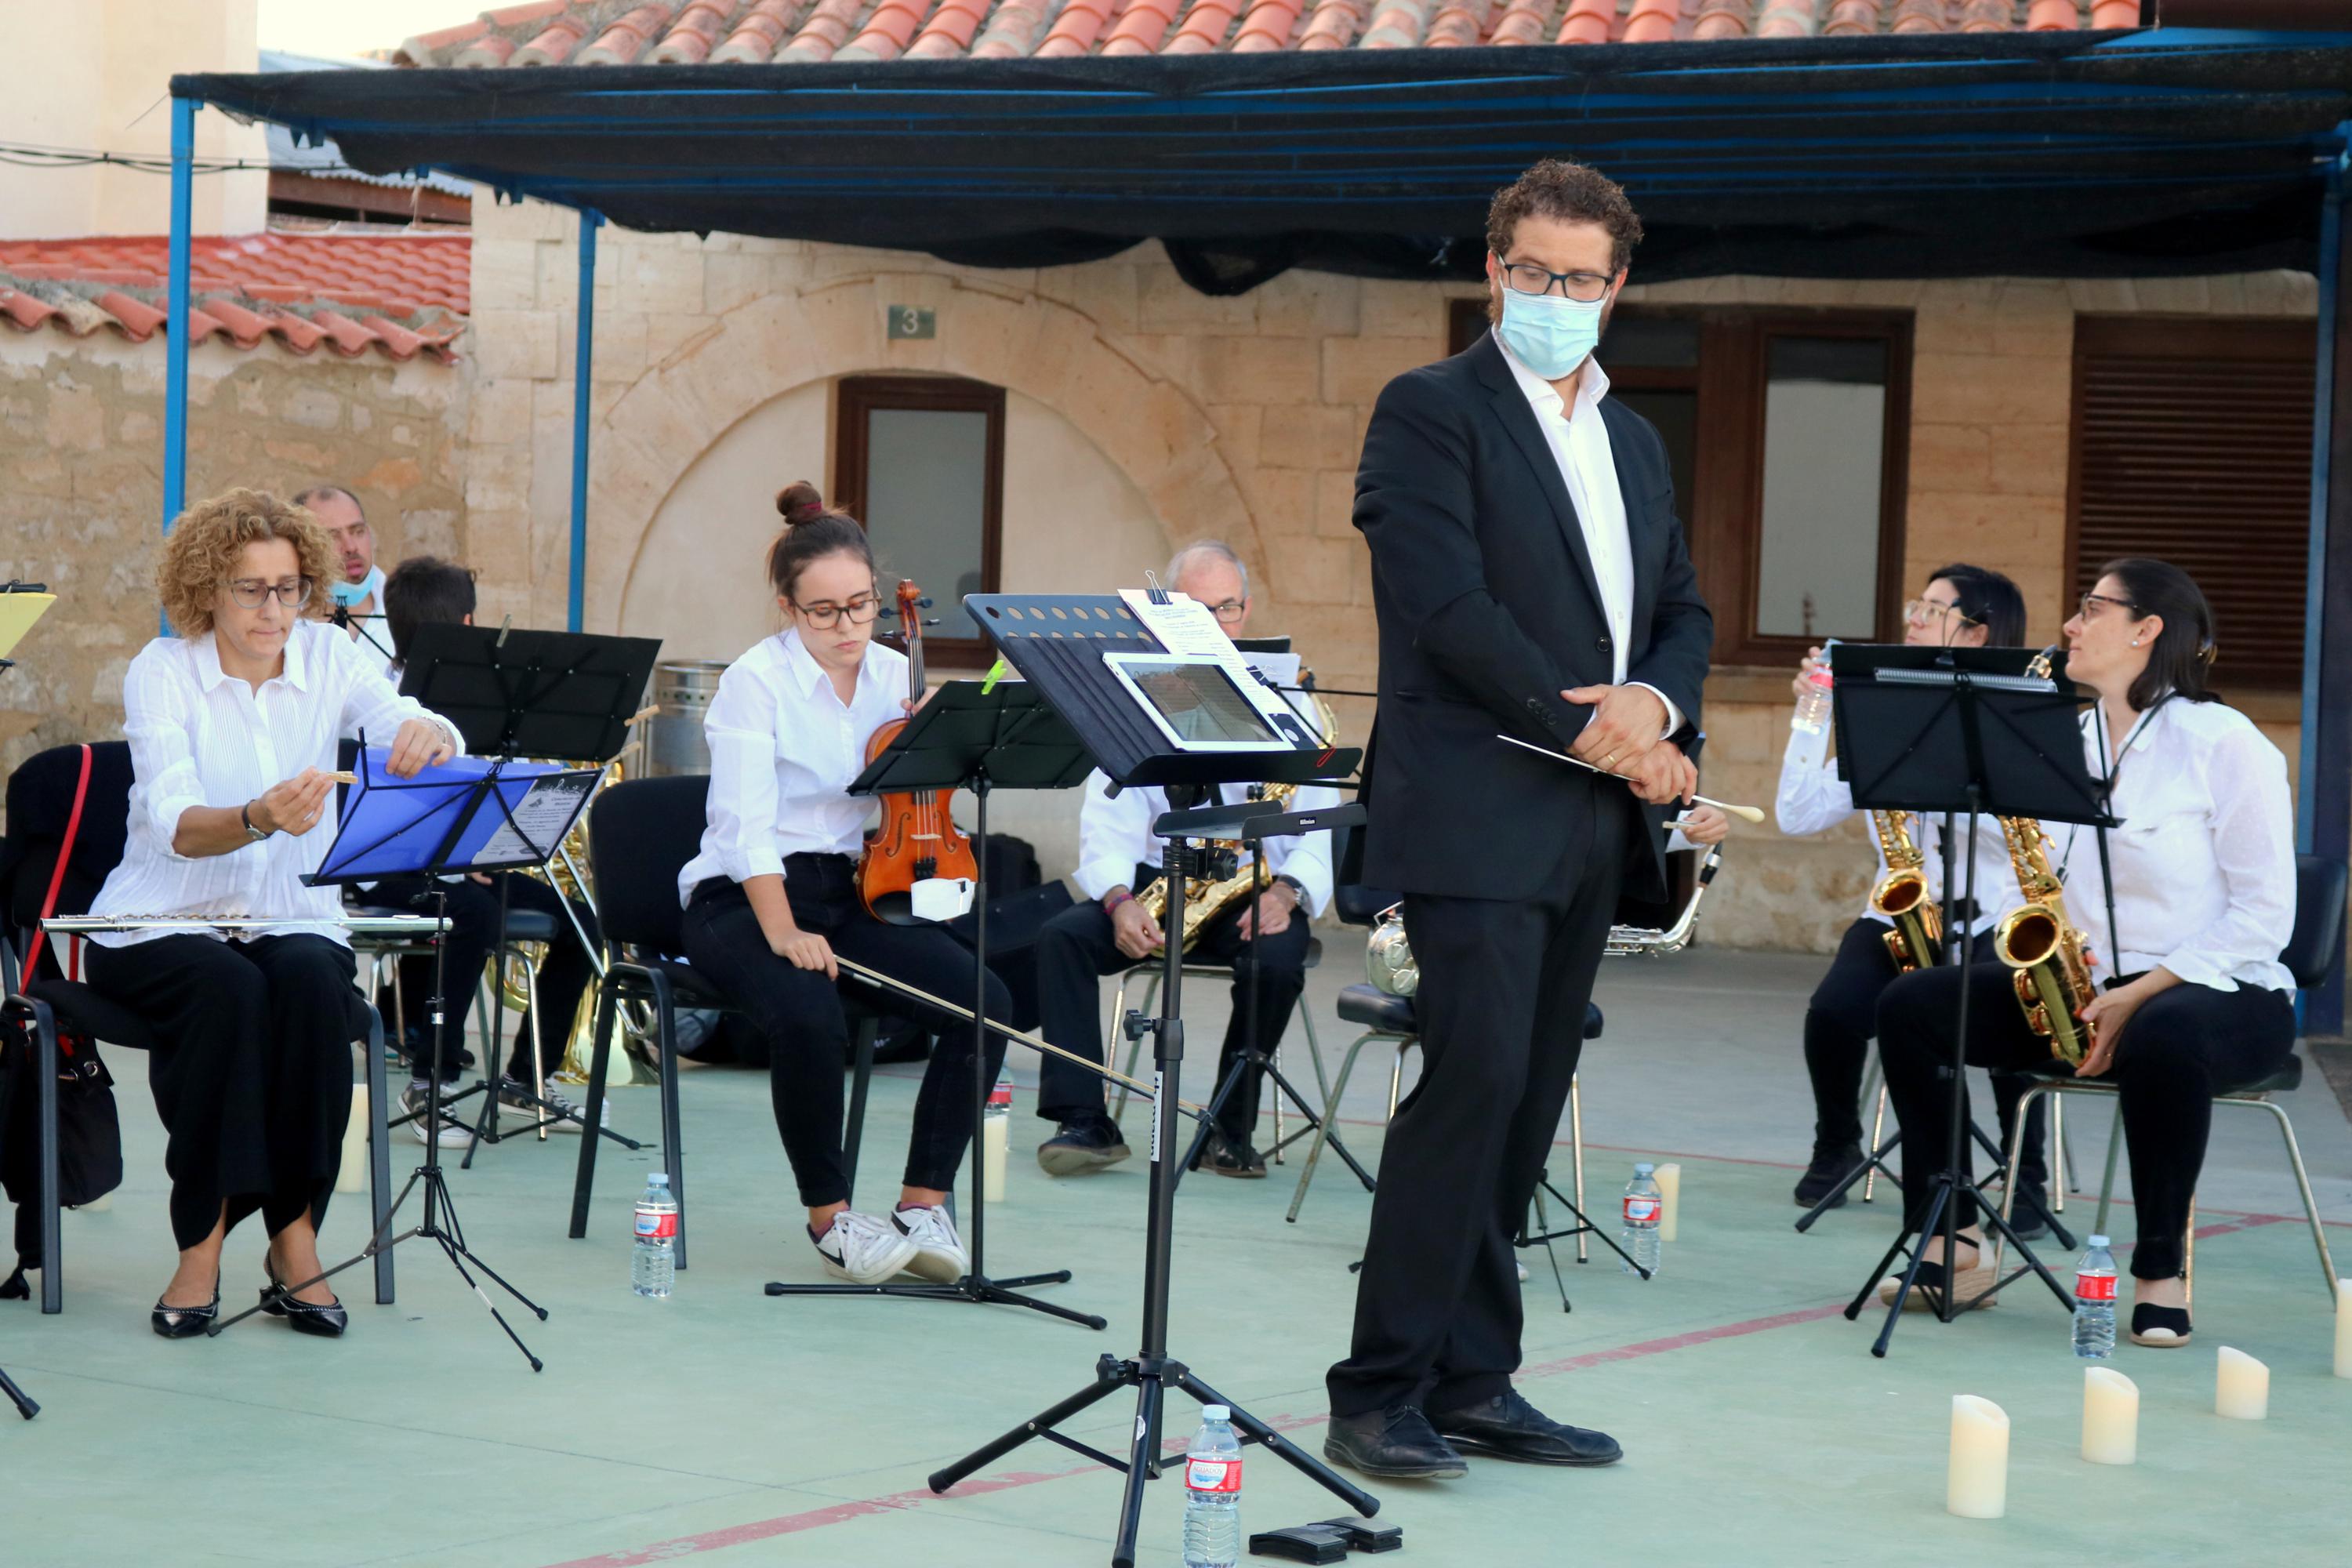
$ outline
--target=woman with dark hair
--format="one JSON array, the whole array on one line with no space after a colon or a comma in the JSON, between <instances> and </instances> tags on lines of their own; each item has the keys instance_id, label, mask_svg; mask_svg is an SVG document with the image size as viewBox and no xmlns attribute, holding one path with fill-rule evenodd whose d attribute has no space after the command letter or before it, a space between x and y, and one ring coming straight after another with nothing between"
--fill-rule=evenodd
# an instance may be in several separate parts
<instances>
[{"instance_id":1,"label":"woman with dark hair","mask_svg":"<svg viewBox=\"0 0 2352 1568\"><path fill-rule=\"evenodd\" d=\"M2293 978L2278 959L2293 931L2296 900L2292 801L2284 757L2247 718L2216 700L2206 682L2216 647L2210 608L2191 577L2164 562L2126 558L2108 563L2065 627L2069 677L2098 699L2082 721L2087 763L2121 826L2107 833L2113 887L2111 920L2093 832L2058 826L2048 854L2068 885L2067 917L2089 941L2099 994L2081 1011L2092 1040L2075 1076L2116 1082L2138 1221L2131 1339L2141 1345L2182 1346L2191 1332L2184 1281L2186 1226L2209 1132L2211 1096L2274 1073L2293 1047ZM2005 965L1987 956L1965 978L1951 967L1905 977L1888 989L1879 1006L1881 1054L1893 1100L1906 1127L1942 1128L1949 1105L1937 1068L1950 1058L1959 985L1970 986L1969 1062L1993 1068L2049 1064L2048 1041L2029 1031ZM1963 1296L1982 1289L1991 1271L1978 1265L1973 1215L1964 1197L1958 1259L1947 1258L1934 1237L1920 1279L1931 1300L1956 1271ZM1931 1137L1916 1161L1906 1144L1905 1194L1916 1222L1942 1143Z\"/></svg>"},{"instance_id":2,"label":"woman with dark hair","mask_svg":"<svg viewBox=\"0 0 2352 1568\"><path fill-rule=\"evenodd\" d=\"M786 526L769 552L768 573L787 625L733 661L722 677L705 721L712 763L707 822L698 854L680 873L685 955L751 1018L768 1044L774 1117L806 1211L807 1230L827 1272L856 1284L877 1284L906 1270L938 1282L954 1282L970 1265L945 1202L970 1140L973 1071L993 1082L1005 1043L992 1032L983 1053L975 1050L976 1027L944 1013L899 1003L940 1038L918 1095L901 1195L887 1218L850 1210L843 1149L843 1078L849 1030L836 989L837 954L940 996L970 994L971 955L941 928L889 925L870 916L858 900L854 868L873 803L848 794L874 731L909 710L907 658L872 641L882 604L866 531L854 518L827 509L814 487L799 481L776 499ZM992 974L987 1015L1001 1019L1011 1012L1010 995Z\"/></svg>"},{"instance_id":3,"label":"woman with dark hair","mask_svg":"<svg viewBox=\"0 0 2352 1568\"><path fill-rule=\"evenodd\" d=\"M1796 1203L1809 1208L1832 1194L1837 1207L1861 1165L1864 1130L1859 1098L1880 994L1901 972L1888 944L1895 924L1868 901L1841 939L1833 962L1811 998L1803 1026L1804 1056L1816 1105L1813 1148L1808 1168L1793 1190ZM1988 569L1958 563L1936 570L1905 609L1906 646L2014 647L2023 643L2026 619L2022 596L2009 577ZM1777 826L1789 836L1818 835L1855 815L1850 785L1838 776L1820 741L1791 731L1776 800ZM1979 819L1976 853L1977 928L1980 933L2021 900L1997 822ZM1929 899L1941 903L1943 867L1941 818L1930 825L1913 815L1909 830L1922 852ZM2041 1111L2037 1106L2021 1168L2020 1186L2039 1200L2044 1184ZM1995 1092L2004 1139L2009 1138L2024 1083L2006 1074ZM1794 685L1801 700L1807 695L1824 650L1816 647L1801 663ZM1889 872L1884 847L1874 835L1874 889ZM2039 1204L2019 1203L2020 1227L2039 1230ZM1956 823L1953 855L1965 855L1967 824Z\"/></svg>"}]
</instances>

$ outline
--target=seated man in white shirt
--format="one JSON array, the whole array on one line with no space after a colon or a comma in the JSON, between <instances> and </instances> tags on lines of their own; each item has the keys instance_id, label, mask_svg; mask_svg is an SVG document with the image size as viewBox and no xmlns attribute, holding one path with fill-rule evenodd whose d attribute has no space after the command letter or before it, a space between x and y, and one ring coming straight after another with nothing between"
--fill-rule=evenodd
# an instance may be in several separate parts
<instances>
[{"instance_id":1,"label":"seated man in white shirt","mask_svg":"<svg viewBox=\"0 0 2352 1568\"><path fill-rule=\"evenodd\" d=\"M1043 1034L1050 1042L1099 1062L1105 1058L1097 980L1150 958L1162 947L1164 933L1134 895L1158 876L1161 845L1150 827L1170 807L1164 790L1137 786L1110 796L1106 777L1097 772L1085 784L1080 819L1080 863L1074 877L1086 899L1055 918L1041 931L1036 957ZM1328 906L1333 887L1329 834L1269 842L1265 855L1273 883L1255 899L1241 899L1200 931L1190 956L1234 966L1233 1010L1217 1070L1220 1083L1251 1039L1248 973L1251 934L1257 936L1256 1040L1268 1054L1280 1040L1303 987L1309 919ZM1060 1129L1037 1150L1040 1166L1052 1175L1096 1172L1129 1158L1130 1151L1104 1109L1103 1080L1075 1066L1047 1057L1041 1070L1037 1112ZM1190 545L1169 563L1167 584L1211 608L1230 637L1243 635L1251 608L1245 568L1230 549L1213 542ZM1252 1143L1261 1097L1260 1073L1251 1069L1223 1107L1206 1163L1220 1175L1262 1178L1265 1163ZM1337 791L1307 785L1294 795L1294 809L1337 805ZM1251 785L1221 785L1221 803L1245 802Z\"/></svg>"}]
</instances>

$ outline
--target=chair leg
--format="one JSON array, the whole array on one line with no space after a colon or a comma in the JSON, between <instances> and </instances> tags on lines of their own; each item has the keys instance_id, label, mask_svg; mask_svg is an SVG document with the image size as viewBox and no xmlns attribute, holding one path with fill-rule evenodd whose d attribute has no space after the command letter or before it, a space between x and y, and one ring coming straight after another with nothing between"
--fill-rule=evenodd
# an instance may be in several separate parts
<instances>
[{"instance_id":1,"label":"chair leg","mask_svg":"<svg viewBox=\"0 0 2352 1568\"><path fill-rule=\"evenodd\" d=\"M679 1099L677 1057L675 1043L675 1007L667 977L656 970L650 974L656 1009L659 1082L662 1103L664 1160L671 1192L678 1208L678 1226L674 1248L676 1268L682 1273L688 1267L687 1199L683 1189L682 1148L682 1118ZM583 1132L583 1137L596 1142L593 1129Z\"/></svg>"},{"instance_id":2,"label":"chair leg","mask_svg":"<svg viewBox=\"0 0 2352 1568\"><path fill-rule=\"evenodd\" d=\"M546 1089L541 1050L543 1024L542 1012L537 989L538 964L527 956L518 954L523 969L530 1021L530 1046L532 1066L531 1092L535 1099L544 1100ZM550 1137L544 1116L534 1108L534 1119L540 1122L537 1131L538 1140L543 1143ZM593 1136L593 1132L583 1130L583 1135Z\"/></svg>"},{"instance_id":3,"label":"chair leg","mask_svg":"<svg viewBox=\"0 0 2352 1568\"><path fill-rule=\"evenodd\" d=\"M1387 1107L1387 1119L1392 1121L1401 1095L1402 1066L1407 1051L1418 1046L1418 1036L1401 1038L1392 1061Z\"/></svg>"},{"instance_id":4,"label":"chair leg","mask_svg":"<svg viewBox=\"0 0 2352 1568\"><path fill-rule=\"evenodd\" d=\"M2043 1097L2058 1098L2058 1084L2038 1082L2021 1096L2015 1111L2017 1134L2009 1140L2000 1214L2005 1227L1996 1227L1990 1239L1992 1267L1997 1277L2002 1264L2007 1223L2012 1219L2024 1142L2023 1134L2035 1102ZM1920 1238L1923 1247L1927 1237Z\"/></svg>"},{"instance_id":5,"label":"chair leg","mask_svg":"<svg viewBox=\"0 0 2352 1568\"><path fill-rule=\"evenodd\" d=\"M37 1135L38 1146L39 1222L42 1240L41 1310L46 1315L62 1311L61 1211L57 1076L58 1060L57 1025L53 1012L46 1003L31 1000L37 1045L35 1068L37 1080Z\"/></svg>"},{"instance_id":6,"label":"chair leg","mask_svg":"<svg viewBox=\"0 0 2352 1568\"><path fill-rule=\"evenodd\" d=\"M2053 1097L2047 1135L2046 1166L2052 1178L2049 1197L2053 1215L2063 1214L2069 1184L2069 1174L2064 1139L2064 1095ZM2018 1131L2021 1140L2026 1125L2021 1121Z\"/></svg>"},{"instance_id":7,"label":"chair leg","mask_svg":"<svg viewBox=\"0 0 2352 1568\"><path fill-rule=\"evenodd\" d=\"M1362 1047L1374 1038L1382 1037L1378 1031L1369 1031L1358 1037L1345 1054L1332 1091L1325 1096L1323 1114L1313 1136L1286 1218L1295 1224L1328 1136L1328 1129L1338 1114L1346 1086Z\"/></svg>"},{"instance_id":8,"label":"chair leg","mask_svg":"<svg viewBox=\"0 0 2352 1568\"><path fill-rule=\"evenodd\" d=\"M2283 1108L2265 1099L2238 1102L2256 1105L2271 1113L2279 1126L2302 1200L2331 1302L2336 1300L2337 1277L2322 1219L2319 1215L2303 1157L2289 1118Z\"/></svg>"},{"instance_id":9,"label":"chair leg","mask_svg":"<svg viewBox=\"0 0 2352 1568\"><path fill-rule=\"evenodd\" d=\"M621 979L610 972L598 986L598 997L589 1081L585 1091L585 1125L582 1136L569 1237L574 1240L584 1237L598 1149L603 1140L593 1131L601 1126Z\"/></svg>"},{"instance_id":10,"label":"chair leg","mask_svg":"<svg viewBox=\"0 0 2352 1568\"><path fill-rule=\"evenodd\" d=\"M1572 1176L1576 1205L1580 1215L1586 1213L1586 1192L1580 1099L1580 1074L1572 1074L1570 1100L1571 1125ZM1577 1237L1578 1263L1588 1261L1588 1237L1580 1226Z\"/></svg>"},{"instance_id":11,"label":"chair leg","mask_svg":"<svg viewBox=\"0 0 2352 1568\"><path fill-rule=\"evenodd\" d=\"M2195 1199L2193 1194L2189 1207L2183 1238L2183 1268L2184 1310L2193 1310L2193 1287L2195 1239L2197 1226Z\"/></svg>"},{"instance_id":12,"label":"chair leg","mask_svg":"<svg viewBox=\"0 0 2352 1568\"><path fill-rule=\"evenodd\" d=\"M365 1076L373 1237L386 1241L392 1198L388 1141L389 1095L382 1016L372 1004L366 1009L370 1031L365 1045ZM389 1305L394 1302L394 1249L385 1246L373 1259L376 1304Z\"/></svg>"},{"instance_id":13,"label":"chair leg","mask_svg":"<svg viewBox=\"0 0 2352 1568\"><path fill-rule=\"evenodd\" d=\"M1870 1152L1874 1158L1884 1147L1884 1126L1888 1102L1888 1092L1883 1081L1877 1087L1870 1141ZM1874 1184L1879 1167L1874 1163L1868 1168L1864 1179L1862 1201L1867 1204L1874 1201ZM1875 1076L1877 1070L1874 1062L1870 1071Z\"/></svg>"},{"instance_id":14,"label":"chair leg","mask_svg":"<svg viewBox=\"0 0 2352 1568\"><path fill-rule=\"evenodd\" d=\"M1108 1060L1115 1043L1122 1037L1122 1026L1129 975L1123 972L1113 994L1106 1034L1106 1060ZM1111 1113L1114 1123L1122 1123L1130 1092L1125 1085L1118 1087ZM1131 1054L1127 1076L1133 1077Z\"/></svg>"},{"instance_id":15,"label":"chair leg","mask_svg":"<svg viewBox=\"0 0 2352 1568\"><path fill-rule=\"evenodd\" d=\"M868 1016L858 1024L854 1039L855 1063L849 1106L844 1138L844 1167L848 1189L844 1201L853 1199L872 1071L874 1064L878 1020Z\"/></svg>"},{"instance_id":16,"label":"chair leg","mask_svg":"<svg viewBox=\"0 0 2352 1568\"><path fill-rule=\"evenodd\" d=\"M2118 1097L2111 1121L2099 1201L2092 1228L2095 1234L2112 1234L2108 1229L2108 1219L2118 1160L2123 1145L2120 1102Z\"/></svg>"}]
</instances>

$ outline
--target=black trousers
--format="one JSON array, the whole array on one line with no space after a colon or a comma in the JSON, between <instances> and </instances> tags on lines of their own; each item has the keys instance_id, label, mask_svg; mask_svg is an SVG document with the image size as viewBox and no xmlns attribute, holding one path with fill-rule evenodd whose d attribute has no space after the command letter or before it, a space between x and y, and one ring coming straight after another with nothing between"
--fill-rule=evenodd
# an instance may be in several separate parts
<instances>
[{"instance_id":1,"label":"black trousers","mask_svg":"<svg viewBox=\"0 0 2352 1568\"><path fill-rule=\"evenodd\" d=\"M1804 1021L1803 1053L1816 1103L1815 1144L1843 1147L1864 1143L1864 1127L1859 1099L1881 995L1900 975L1882 940L1888 926L1864 917L1847 928L1831 966L1812 994ZM2043 1102L2036 1102L2021 1159L2020 1182L2046 1186L2046 1114ZM1991 1077L2003 1148L2013 1140L2017 1105L2032 1084L2014 1073L1996 1072Z\"/></svg>"},{"instance_id":2,"label":"black trousers","mask_svg":"<svg viewBox=\"0 0 2352 1568\"><path fill-rule=\"evenodd\" d=\"M467 998L495 946L499 928L499 884L505 884L509 911L529 910L551 917L557 932L538 975L538 994L546 1034L541 1044L541 1065L550 1072L560 1066L580 1000L595 979L592 955L563 914L563 895L537 877L495 872L489 886L464 878L447 883L431 877L401 877L379 882L373 895L386 902L430 915L438 911L438 896L445 893L451 927L444 960L450 994L446 999L452 1050L443 1068L446 1077L457 1077L454 1044L462 1037ZM531 1015L526 1007L520 1017L505 1072L527 1086L533 1080L530 1055ZM575 900L571 905L590 942L602 942L594 911ZM420 1077L429 1069L431 1040L428 1031L413 1068ZM432 958L406 961L403 968L422 965L429 986ZM425 1018L424 1009L404 1005L409 1018Z\"/></svg>"},{"instance_id":3,"label":"black trousers","mask_svg":"<svg viewBox=\"0 0 2352 1568\"><path fill-rule=\"evenodd\" d=\"M165 1163L172 1184L169 1210L176 1244L182 1251L205 1239L225 1212L230 1228L257 1209L272 1237L307 1211L315 1227L323 1220L338 1170L352 1098L354 959L347 946L310 934L232 942L194 934L176 934L121 949L89 943L87 951L89 984L149 1024L157 1037L148 1068L151 1090L167 1133Z\"/></svg>"},{"instance_id":4,"label":"black trousers","mask_svg":"<svg viewBox=\"0 0 2352 1568\"><path fill-rule=\"evenodd\" d=\"M2263 1079L2278 1068L2293 1047L2294 1006L2287 994L2247 987L2229 993L2184 983L2152 998L2135 1013L2123 1030L2108 1079L2117 1084L2138 1226L2130 1272L2143 1280L2172 1278L2182 1272L2189 1211L2206 1149L2213 1094ZM1928 1196L1928 1181L1944 1166L1950 1088L1937 1074L1950 1060L1957 1027L1961 971L1949 966L1906 975L1887 989L1879 1007L1880 1050L1892 1102L1905 1129L1903 1183L1907 1218L1916 1226ZM1970 1024L1966 1060L1990 1068L2053 1063L2047 1042L2029 1029L2005 965L1984 958L1969 973ZM1963 1197L1958 1224L1977 1219L1973 1201Z\"/></svg>"},{"instance_id":5,"label":"black trousers","mask_svg":"<svg viewBox=\"0 0 2352 1568\"><path fill-rule=\"evenodd\" d=\"M1522 1302L1511 1241L1549 1160L1581 1050L1583 1022L1638 821L1631 794L1620 784L1593 780L1586 837L1572 844L1541 894L1517 901L1406 894L1403 915L1422 975L1416 1000L1423 1074L1387 1129L1359 1287L1351 1352L1326 1376L1334 1415L1351 1416L1409 1400L1436 1412L1459 1408L1504 1394L1519 1362Z\"/></svg>"},{"instance_id":6,"label":"black trousers","mask_svg":"<svg viewBox=\"0 0 2352 1568\"><path fill-rule=\"evenodd\" d=\"M1042 1034L1051 1043L1100 1063L1106 1062L1098 979L1137 963L1117 947L1112 920L1097 900L1087 900L1059 913L1044 927L1035 949ZM1241 900L1202 929L1188 960L1228 963L1233 971L1232 1008L1214 1081L1191 1083L1190 1092L1204 1100L1245 1051L1249 1038L1249 945L1239 927L1251 900ZM1281 1039L1305 984L1305 962L1311 933L1303 910L1282 932L1261 939L1258 955L1257 1038L1268 1055ZM1036 1113L1057 1123L1104 1107L1105 1080L1073 1064L1047 1056L1042 1066ZM1251 1067L1219 1114L1220 1131L1230 1142L1250 1143L1258 1120L1263 1073ZM1137 888L1152 879L1150 869L1139 867Z\"/></svg>"},{"instance_id":7,"label":"black trousers","mask_svg":"<svg viewBox=\"0 0 2352 1568\"><path fill-rule=\"evenodd\" d=\"M682 920L682 940L688 960L754 1022L768 1047L773 1112L804 1206L818 1207L847 1199L851 1186L843 1152L844 1081L849 1031L839 992L822 972L800 970L771 949L740 885L722 876L698 886ZM836 954L960 1004L971 994L971 953L939 927L887 925L866 914L856 893L853 861L842 855L793 855L786 859L785 887L795 921L803 930L824 935ZM889 1005L917 1018L940 1037L918 1093L904 1181L909 1187L951 1189L971 1136L975 1026L939 1010L894 998ZM981 1071L991 1084L1002 1067L1005 1041L991 1031ZM1010 1003L1003 984L990 975L987 1015L1003 1022Z\"/></svg>"}]
</instances>

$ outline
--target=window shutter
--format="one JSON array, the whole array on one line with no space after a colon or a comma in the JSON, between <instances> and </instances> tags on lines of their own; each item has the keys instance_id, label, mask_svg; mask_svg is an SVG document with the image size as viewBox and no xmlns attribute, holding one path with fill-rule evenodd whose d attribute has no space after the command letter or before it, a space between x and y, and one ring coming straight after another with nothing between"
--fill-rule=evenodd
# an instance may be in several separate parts
<instances>
[{"instance_id":1,"label":"window shutter","mask_svg":"<svg viewBox=\"0 0 2352 1568\"><path fill-rule=\"evenodd\" d=\"M2077 322L2071 530L2076 593L2089 590L2103 562L2127 555L2168 561L2194 575L2214 608L2220 652L2213 675L2220 688L2296 689L2301 682L2307 570L2315 330L2313 323L2086 318Z\"/></svg>"}]
</instances>

